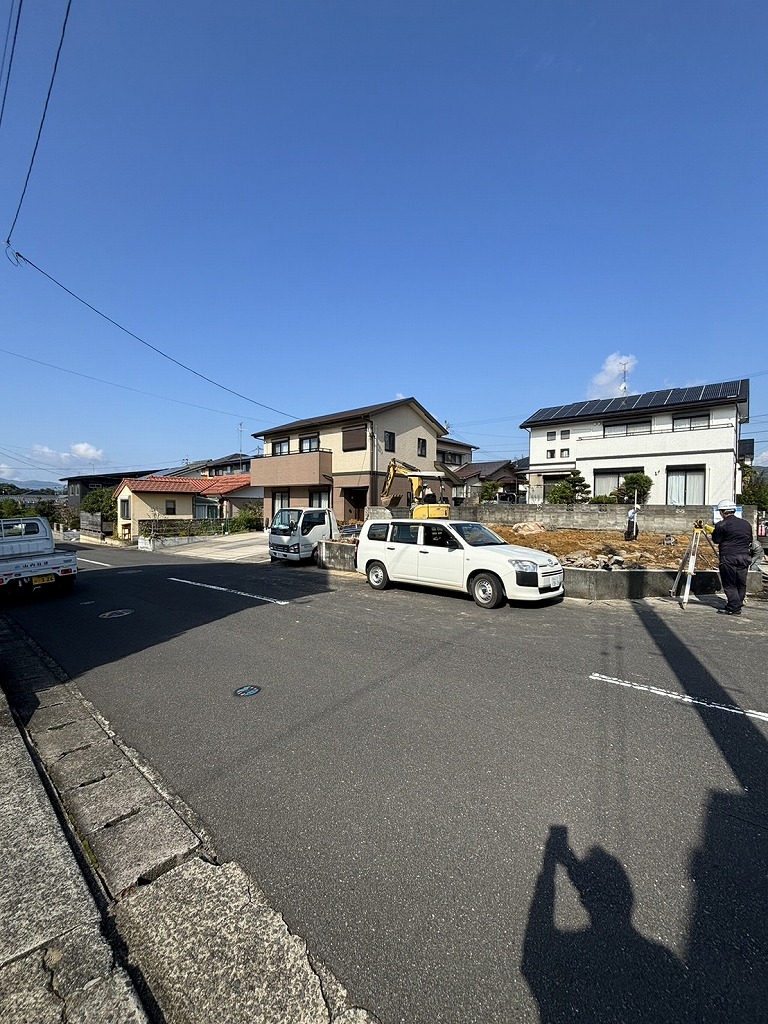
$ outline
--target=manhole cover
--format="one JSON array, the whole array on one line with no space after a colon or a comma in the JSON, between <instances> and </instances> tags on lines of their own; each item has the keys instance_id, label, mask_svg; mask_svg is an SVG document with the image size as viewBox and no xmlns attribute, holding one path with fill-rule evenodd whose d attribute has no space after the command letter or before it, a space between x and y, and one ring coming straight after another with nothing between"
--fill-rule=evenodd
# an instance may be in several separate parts
<instances>
[{"instance_id":1,"label":"manhole cover","mask_svg":"<svg viewBox=\"0 0 768 1024\"><path fill-rule=\"evenodd\" d=\"M127 616L133 613L133 609L117 609L119 610L114 610L104 613L102 613L99 617L103 619L115 618Z\"/></svg>"},{"instance_id":2,"label":"manhole cover","mask_svg":"<svg viewBox=\"0 0 768 1024\"><path fill-rule=\"evenodd\" d=\"M261 690L260 686L250 685L239 687L234 692L234 696L250 696L258 694Z\"/></svg>"}]
</instances>

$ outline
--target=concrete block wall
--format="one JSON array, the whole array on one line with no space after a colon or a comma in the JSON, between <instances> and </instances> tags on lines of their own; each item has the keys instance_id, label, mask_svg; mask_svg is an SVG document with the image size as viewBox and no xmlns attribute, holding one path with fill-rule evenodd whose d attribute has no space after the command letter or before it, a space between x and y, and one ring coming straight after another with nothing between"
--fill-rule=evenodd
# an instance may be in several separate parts
<instances>
[{"instance_id":1,"label":"concrete block wall","mask_svg":"<svg viewBox=\"0 0 768 1024\"><path fill-rule=\"evenodd\" d=\"M526 522L536 522L549 529L625 531L629 505L509 505L502 503L490 502L478 504L465 503L451 510L452 517L492 524L511 525ZM712 506L642 506L638 516L638 523L640 532L682 535L690 532L696 520L703 519L705 523L712 523ZM756 533L757 511L756 506L744 506L742 514Z\"/></svg>"}]
</instances>

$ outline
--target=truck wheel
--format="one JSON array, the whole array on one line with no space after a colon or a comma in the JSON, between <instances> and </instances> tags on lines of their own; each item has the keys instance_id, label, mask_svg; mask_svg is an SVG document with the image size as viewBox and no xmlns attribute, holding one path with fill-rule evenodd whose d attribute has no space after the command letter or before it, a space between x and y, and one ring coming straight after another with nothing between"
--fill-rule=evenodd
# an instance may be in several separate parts
<instances>
[{"instance_id":1,"label":"truck wheel","mask_svg":"<svg viewBox=\"0 0 768 1024\"><path fill-rule=\"evenodd\" d=\"M366 575L369 583L372 588L376 590L383 590L389 585L389 578L385 567L381 562L375 561L367 565Z\"/></svg>"},{"instance_id":2,"label":"truck wheel","mask_svg":"<svg viewBox=\"0 0 768 1024\"><path fill-rule=\"evenodd\" d=\"M474 576L471 582L470 591L475 602L480 608L491 609L498 607L505 599L502 586L498 578L491 573L482 572Z\"/></svg>"}]
</instances>

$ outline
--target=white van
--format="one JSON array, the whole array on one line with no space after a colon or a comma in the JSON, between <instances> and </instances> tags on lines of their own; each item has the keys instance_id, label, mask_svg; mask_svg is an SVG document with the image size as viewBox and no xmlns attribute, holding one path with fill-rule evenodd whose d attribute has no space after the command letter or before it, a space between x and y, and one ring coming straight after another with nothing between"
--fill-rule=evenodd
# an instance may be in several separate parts
<instances>
[{"instance_id":1,"label":"white van","mask_svg":"<svg viewBox=\"0 0 768 1024\"><path fill-rule=\"evenodd\" d=\"M282 508L275 515L269 528L269 552L271 561L283 560L296 561L316 561L319 542L324 539L339 540L339 527L333 510L326 508Z\"/></svg>"},{"instance_id":2,"label":"white van","mask_svg":"<svg viewBox=\"0 0 768 1024\"><path fill-rule=\"evenodd\" d=\"M384 589L390 581L412 583L467 592L481 608L493 608L509 600L538 602L564 595L564 571L558 560L546 552L510 544L480 523L456 520L370 519L364 523L356 548L355 569L366 576L371 587L377 590Z\"/></svg>"}]
</instances>

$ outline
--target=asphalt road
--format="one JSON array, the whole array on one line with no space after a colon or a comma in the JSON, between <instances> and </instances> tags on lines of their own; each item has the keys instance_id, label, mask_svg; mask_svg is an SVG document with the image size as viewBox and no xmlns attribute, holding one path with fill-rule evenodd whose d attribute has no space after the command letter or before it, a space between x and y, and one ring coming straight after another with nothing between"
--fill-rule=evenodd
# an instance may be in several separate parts
<instances>
[{"instance_id":1,"label":"asphalt road","mask_svg":"<svg viewBox=\"0 0 768 1024\"><path fill-rule=\"evenodd\" d=\"M552 606L480 610L468 598L403 588L374 593L361 577L268 563L230 562L79 546L81 572L74 596L14 607L10 613L65 670L128 744L136 748L208 825L221 860L237 860L257 880L275 907L362 1004L387 1024L558 1022L758 1021L768 1005L768 690L765 667L768 604L753 599L739 620L714 614L718 601L681 608L672 600L591 604L568 599Z\"/></svg>"}]
</instances>

